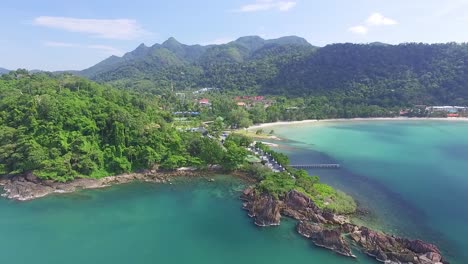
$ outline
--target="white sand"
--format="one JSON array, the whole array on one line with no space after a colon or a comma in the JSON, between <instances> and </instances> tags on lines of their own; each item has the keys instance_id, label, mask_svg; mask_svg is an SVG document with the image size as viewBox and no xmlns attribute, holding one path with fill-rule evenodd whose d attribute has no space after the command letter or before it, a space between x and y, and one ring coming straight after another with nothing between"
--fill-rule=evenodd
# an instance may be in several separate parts
<instances>
[{"instance_id":1,"label":"white sand","mask_svg":"<svg viewBox=\"0 0 468 264\"><path fill-rule=\"evenodd\" d=\"M422 120L435 121L459 121L468 122L468 118L418 118L398 117L393 118L363 118L341 119L327 119L319 120L311 119L313 120L291 121L284 121L260 124L249 127L248 130L252 130L264 128L269 127L289 125L296 125L316 123L329 122L348 122L371 121L418 121Z\"/></svg>"}]
</instances>

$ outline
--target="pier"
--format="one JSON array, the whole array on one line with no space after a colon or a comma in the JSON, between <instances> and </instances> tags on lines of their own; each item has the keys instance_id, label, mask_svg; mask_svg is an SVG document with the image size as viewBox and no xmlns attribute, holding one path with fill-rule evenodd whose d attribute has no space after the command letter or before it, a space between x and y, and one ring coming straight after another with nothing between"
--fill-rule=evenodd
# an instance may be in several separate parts
<instances>
[{"instance_id":1,"label":"pier","mask_svg":"<svg viewBox=\"0 0 468 264\"><path fill-rule=\"evenodd\" d=\"M340 164L304 164L300 165L290 165L290 167L298 169L310 169L314 168L323 169L337 169L341 167Z\"/></svg>"}]
</instances>

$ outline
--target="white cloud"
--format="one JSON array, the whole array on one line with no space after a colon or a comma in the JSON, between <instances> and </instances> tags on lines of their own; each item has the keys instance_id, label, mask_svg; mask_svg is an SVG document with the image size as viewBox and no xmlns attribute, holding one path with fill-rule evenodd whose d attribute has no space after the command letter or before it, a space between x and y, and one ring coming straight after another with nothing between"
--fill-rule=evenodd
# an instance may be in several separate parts
<instances>
[{"instance_id":1,"label":"white cloud","mask_svg":"<svg viewBox=\"0 0 468 264\"><path fill-rule=\"evenodd\" d=\"M71 32L85 33L96 37L110 39L115 39L128 40L135 39L148 33L134 20L130 19L83 19L67 17L59 17L41 16L34 19L33 24L51 28L60 29Z\"/></svg>"},{"instance_id":2,"label":"white cloud","mask_svg":"<svg viewBox=\"0 0 468 264\"><path fill-rule=\"evenodd\" d=\"M396 21L390 18L386 17L379 13L374 13L370 15L366 21L367 25L372 26L381 26L396 25L397 23Z\"/></svg>"},{"instance_id":3,"label":"white cloud","mask_svg":"<svg viewBox=\"0 0 468 264\"><path fill-rule=\"evenodd\" d=\"M360 25L358 26L356 26L349 28L349 31L353 33L358 34L364 35L368 33L368 28L364 26Z\"/></svg>"},{"instance_id":4,"label":"white cloud","mask_svg":"<svg viewBox=\"0 0 468 264\"><path fill-rule=\"evenodd\" d=\"M105 54L110 55L115 55L119 56L123 55L124 52L116 48L111 46L95 44L93 45L84 45L76 43L59 42L53 41L45 41L44 40L43 45L47 47L70 48L80 48L93 49L98 50Z\"/></svg>"},{"instance_id":5,"label":"white cloud","mask_svg":"<svg viewBox=\"0 0 468 264\"><path fill-rule=\"evenodd\" d=\"M359 25L351 27L347 30L349 31L356 34L365 35L374 27L385 26L390 26L398 24L396 20L386 17L380 13L377 13L377 12L372 14L368 17L364 23L364 25Z\"/></svg>"},{"instance_id":6,"label":"white cloud","mask_svg":"<svg viewBox=\"0 0 468 264\"><path fill-rule=\"evenodd\" d=\"M253 3L241 6L238 10L235 11L240 12L254 12L261 11L276 10L284 12L288 11L295 7L298 3L294 1L285 1L263 0L258 0Z\"/></svg>"},{"instance_id":7,"label":"white cloud","mask_svg":"<svg viewBox=\"0 0 468 264\"><path fill-rule=\"evenodd\" d=\"M280 11L287 11L295 7L297 3L292 1L287 1L289 2L279 2L278 1L277 6Z\"/></svg>"}]
</instances>

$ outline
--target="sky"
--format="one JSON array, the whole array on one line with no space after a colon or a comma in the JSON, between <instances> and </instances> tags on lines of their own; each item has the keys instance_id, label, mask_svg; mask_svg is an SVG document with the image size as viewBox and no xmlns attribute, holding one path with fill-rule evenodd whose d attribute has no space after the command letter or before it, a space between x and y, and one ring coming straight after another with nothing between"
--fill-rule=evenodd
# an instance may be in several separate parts
<instances>
[{"instance_id":1,"label":"sky","mask_svg":"<svg viewBox=\"0 0 468 264\"><path fill-rule=\"evenodd\" d=\"M28 0L2 0L0 6L0 67L11 69L19 68L49 70L79 70L87 68L112 55L120 56L136 48L139 44L144 43L148 46L163 42L171 36L185 44L217 44L226 43L242 36L255 35L268 39L291 35L295 35L305 38L313 45L324 46L328 44L348 42L357 43L383 42L393 44L408 42L442 43L449 42L468 42L468 0L201 0L134 0L130 1L112 0L44 0L40 1Z\"/></svg>"}]
</instances>

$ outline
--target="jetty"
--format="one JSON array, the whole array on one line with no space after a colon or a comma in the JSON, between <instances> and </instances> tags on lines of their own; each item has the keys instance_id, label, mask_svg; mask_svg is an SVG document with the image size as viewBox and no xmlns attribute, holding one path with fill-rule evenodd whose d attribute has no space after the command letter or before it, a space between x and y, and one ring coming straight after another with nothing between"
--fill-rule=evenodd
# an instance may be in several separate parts
<instances>
[{"instance_id":1,"label":"jetty","mask_svg":"<svg viewBox=\"0 0 468 264\"><path fill-rule=\"evenodd\" d=\"M337 169L341 167L341 165L339 164L301 164L299 165L290 165L290 167L298 169L310 169L314 168L323 169Z\"/></svg>"}]
</instances>

